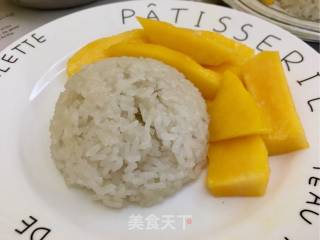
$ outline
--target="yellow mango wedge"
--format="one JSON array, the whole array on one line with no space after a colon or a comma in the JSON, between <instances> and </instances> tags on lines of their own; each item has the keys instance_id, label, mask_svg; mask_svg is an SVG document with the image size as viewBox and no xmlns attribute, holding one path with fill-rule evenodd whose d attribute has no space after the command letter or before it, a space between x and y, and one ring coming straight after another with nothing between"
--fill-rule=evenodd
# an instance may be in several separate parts
<instances>
[{"instance_id":1,"label":"yellow mango wedge","mask_svg":"<svg viewBox=\"0 0 320 240\"><path fill-rule=\"evenodd\" d=\"M230 71L226 71L223 75L219 89L214 100L210 102L207 102L207 110L210 117L209 130L209 137L210 141L217 141L255 134L263 134L268 133L270 129L262 114L262 113L252 96L244 87L240 79L235 74Z\"/></svg>"},{"instance_id":2,"label":"yellow mango wedge","mask_svg":"<svg viewBox=\"0 0 320 240\"><path fill-rule=\"evenodd\" d=\"M143 27L148 40L152 43L159 44L186 54L202 65L219 65L223 63L243 63L247 58L252 56L254 52L251 48L227 38L220 34L206 31L198 31L176 27L168 23L143 18L137 17L138 20Z\"/></svg>"},{"instance_id":3,"label":"yellow mango wedge","mask_svg":"<svg viewBox=\"0 0 320 240\"><path fill-rule=\"evenodd\" d=\"M249 136L247 137L239 138L212 143L209 146L208 158L209 158L207 181L207 187L212 194L216 196L260 196L265 193L269 177L268 153L261 137L257 136Z\"/></svg>"},{"instance_id":4,"label":"yellow mango wedge","mask_svg":"<svg viewBox=\"0 0 320 240\"><path fill-rule=\"evenodd\" d=\"M113 45L122 42L147 42L142 29L137 29L119 34L110 37L102 38L96 40L90 43L83 47L74 54L69 60L67 64L67 74L69 77L80 71L83 66L96 62L105 58L108 56L107 51L108 48Z\"/></svg>"},{"instance_id":5,"label":"yellow mango wedge","mask_svg":"<svg viewBox=\"0 0 320 240\"><path fill-rule=\"evenodd\" d=\"M152 58L163 62L175 68L182 73L199 89L205 99L213 99L219 84L220 76L214 72L206 69L200 65L188 56L174 50L161 46L152 44L140 43L121 43L112 46L109 48L108 53L111 56L122 56L145 57Z\"/></svg>"},{"instance_id":6,"label":"yellow mango wedge","mask_svg":"<svg viewBox=\"0 0 320 240\"><path fill-rule=\"evenodd\" d=\"M243 80L249 92L250 92L261 108L271 127L271 132L263 136L266 145L269 153L271 155L281 154L309 147L305 136L303 128L295 108L293 100L291 96L284 71L282 67L280 57L278 52L265 51L260 53L250 60L243 66L242 71Z\"/></svg>"}]
</instances>

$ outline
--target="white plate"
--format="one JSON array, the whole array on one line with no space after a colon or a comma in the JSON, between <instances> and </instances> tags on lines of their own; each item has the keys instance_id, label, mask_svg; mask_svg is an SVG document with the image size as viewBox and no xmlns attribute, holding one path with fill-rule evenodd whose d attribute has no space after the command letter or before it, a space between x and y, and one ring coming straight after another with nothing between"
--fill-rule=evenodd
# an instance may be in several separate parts
<instances>
[{"instance_id":1,"label":"white plate","mask_svg":"<svg viewBox=\"0 0 320 240\"><path fill-rule=\"evenodd\" d=\"M0 240L29 239L75 239L79 240L122 239L212 239L216 240L237 239L282 240L319 239L319 196L320 175L319 152L320 94L319 55L302 41L278 27L252 16L231 9L193 2L159 1L133 1L107 5L79 12L54 21L28 34L8 47L0 53L0 114L1 118L0 139L0 154L1 158L0 177ZM206 190L204 182L205 171L201 178L161 204L148 208L131 207L121 210L112 210L92 201L82 190L68 189L50 157L48 127L56 99L66 80L65 69L66 59L75 51L88 42L100 37L107 36L138 27L133 14L145 17L158 17L162 20L171 22L183 27L224 30L224 34L241 40L255 48L278 50L285 59L284 64L295 103L311 146L308 150L271 158L270 163L272 172L267 194L260 198L214 198ZM146 217L152 214L163 220L167 214L172 217L175 229L151 230L128 229L137 218L133 218L132 214L143 216L142 223L147 224ZM180 215L187 216L185 230ZM24 227L35 223L23 232Z\"/></svg>"},{"instance_id":2,"label":"white plate","mask_svg":"<svg viewBox=\"0 0 320 240\"><path fill-rule=\"evenodd\" d=\"M268 6L264 5L260 1L256 0L222 0L226 3L236 9L250 13L280 26L286 29L296 35L307 41L319 42L320 38L320 26L319 22L312 21L300 19L295 17L288 14L283 10L276 4Z\"/></svg>"}]
</instances>

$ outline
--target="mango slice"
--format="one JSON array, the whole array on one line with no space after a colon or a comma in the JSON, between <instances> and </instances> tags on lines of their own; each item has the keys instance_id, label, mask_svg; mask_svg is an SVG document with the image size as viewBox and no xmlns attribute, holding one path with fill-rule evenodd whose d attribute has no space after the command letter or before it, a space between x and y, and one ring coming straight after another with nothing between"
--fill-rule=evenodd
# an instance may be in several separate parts
<instances>
[{"instance_id":1,"label":"mango slice","mask_svg":"<svg viewBox=\"0 0 320 240\"><path fill-rule=\"evenodd\" d=\"M246 63L242 69L243 80L248 90L260 106L272 129L270 133L263 136L267 148L270 155L273 155L285 153L309 147L305 136L303 128L295 108L287 83L286 77L282 67L280 57L278 52L265 51L260 53Z\"/></svg>"},{"instance_id":2,"label":"mango slice","mask_svg":"<svg viewBox=\"0 0 320 240\"><path fill-rule=\"evenodd\" d=\"M143 27L148 40L152 43L159 44L186 54L202 65L219 65L226 62L233 63L243 63L247 58L252 56L254 52L253 50L246 46L237 42L227 38L220 34L212 32L198 31L176 27L168 23L142 18L138 17L138 20Z\"/></svg>"},{"instance_id":3,"label":"mango slice","mask_svg":"<svg viewBox=\"0 0 320 240\"><path fill-rule=\"evenodd\" d=\"M212 143L210 143L208 157L209 159L207 181L207 186L211 193L216 196L260 196L265 193L269 177L268 153L261 137L257 136L249 136L247 137L239 138Z\"/></svg>"},{"instance_id":4,"label":"mango slice","mask_svg":"<svg viewBox=\"0 0 320 240\"><path fill-rule=\"evenodd\" d=\"M213 42L218 42L232 50L234 55L235 55L235 61L228 61L229 65L241 65L247 61L249 59L254 56L254 49L251 48L246 45L232 39L228 38L223 35L219 33L207 31L200 30L200 31L189 30L189 31L193 31L194 33L199 35L200 37L205 38Z\"/></svg>"},{"instance_id":5,"label":"mango slice","mask_svg":"<svg viewBox=\"0 0 320 240\"><path fill-rule=\"evenodd\" d=\"M270 5L274 3L274 0L261 0L261 2L267 5Z\"/></svg>"},{"instance_id":6,"label":"mango slice","mask_svg":"<svg viewBox=\"0 0 320 240\"><path fill-rule=\"evenodd\" d=\"M270 129L254 99L249 92L245 89L240 80L234 73L227 71L223 75L219 89L214 100L208 103L207 106L208 113L210 117L209 130L209 137L210 141L216 141L254 134L263 134L268 133Z\"/></svg>"},{"instance_id":7,"label":"mango slice","mask_svg":"<svg viewBox=\"0 0 320 240\"><path fill-rule=\"evenodd\" d=\"M220 76L214 72L206 69L200 65L188 56L181 53L165 47L157 45L152 44L140 43L122 43L111 46L107 52L111 56L123 56L146 57L155 59L163 62L167 64L172 66L182 73L199 89L203 96L207 99L213 99L219 84Z\"/></svg>"},{"instance_id":8,"label":"mango slice","mask_svg":"<svg viewBox=\"0 0 320 240\"><path fill-rule=\"evenodd\" d=\"M241 65L237 65L229 63L225 63L217 66L205 66L206 68L211 70L220 74L222 74L227 71L230 71L237 75L239 77L241 77Z\"/></svg>"},{"instance_id":9,"label":"mango slice","mask_svg":"<svg viewBox=\"0 0 320 240\"><path fill-rule=\"evenodd\" d=\"M108 55L106 50L111 46L118 43L123 42L147 42L142 29L138 29L118 34L110 37L102 38L96 40L90 43L83 47L74 54L69 60L67 64L67 74L69 77L80 71L83 66L96 62L103 59L107 57Z\"/></svg>"}]
</instances>

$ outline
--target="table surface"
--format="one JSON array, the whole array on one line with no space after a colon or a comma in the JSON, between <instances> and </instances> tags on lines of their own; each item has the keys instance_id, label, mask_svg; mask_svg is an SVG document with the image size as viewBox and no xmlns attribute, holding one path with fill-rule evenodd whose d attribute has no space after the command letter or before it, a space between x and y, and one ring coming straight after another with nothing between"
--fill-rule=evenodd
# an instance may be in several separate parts
<instances>
[{"instance_id":1,"label":"table surface","mask_svg":"<svg viewBox=\"0 0 320 240\"><path fill-rule=\"evenodd\" d=\"M20 37L31 31L36 28L48 22L65 15L94 6L97 6L114 2L119 2L119 0L105 0L95 1L89 4L82 6L68 9L56 10L43 10L31 9L20 7L14 4L9 0L0 0L0 51L6 46ZM196 1L222 5L228 7L230 7L221 0L198 0ZM2 29L11 25L11 29L14 29L12 33L6 34L6 36L1 36L2 33L1 30ZM319 42L305 42L317 51L320 52L320 47ZM9 21L16 21L13 23Z\"/></svg>"}]
</instances>

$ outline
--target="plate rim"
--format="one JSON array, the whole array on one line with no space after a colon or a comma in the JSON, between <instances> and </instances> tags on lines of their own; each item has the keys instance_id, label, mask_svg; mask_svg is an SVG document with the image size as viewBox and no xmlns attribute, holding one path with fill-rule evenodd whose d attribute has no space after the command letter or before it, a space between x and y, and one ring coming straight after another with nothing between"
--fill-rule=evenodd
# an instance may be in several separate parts
<instances>
[{"instance_id":1,"label":"plate rim","mask_svg":"<svg viewBox=\"0 0 320 240\"><path fill-rule=\"evenodd\" d=\"M102 8L106 7L106 5L110 6L111 5L118 5L119 3L112 3L108 4L104 4L99 6L95 6L90 8L75 12L56 19L45 24L27 33L17 40L10 44L0 52L0 54L4 53L4 51L8 50L10 47L23 39L27 36L34 32L35 32L47 27L54 22L58 22L62 19L67 18L74 14L76 15L77 14L81 15L83 10L83 12L91 10L92 12L96 8ZM256 18L260 20L258 21L262 21L266 22L266 21L250 14L239 11L225 7L221 6L211 5L213 4L203 3L194 2L192 3L199 4L203 4L208 5L211 7L225 8L229 11L234 11L232 12L248 15L253 18ZM283 31L284 31L290 35L303 43L305 47L310 49L319 55L319 53L318 53L307 44L303 42L303 40L298 38L298 37L285 30L280 28ZM126 1L121 3L129 3L134 4L134 2L142 2L140 1ZM279 27L269 22L268 24L269 24L276 28L279 28ZM155 2L164 3L160 0L155 0L151 2ZM175 1L178 2L191 2L189 1Z\"/></svg>"}]
</instances>

